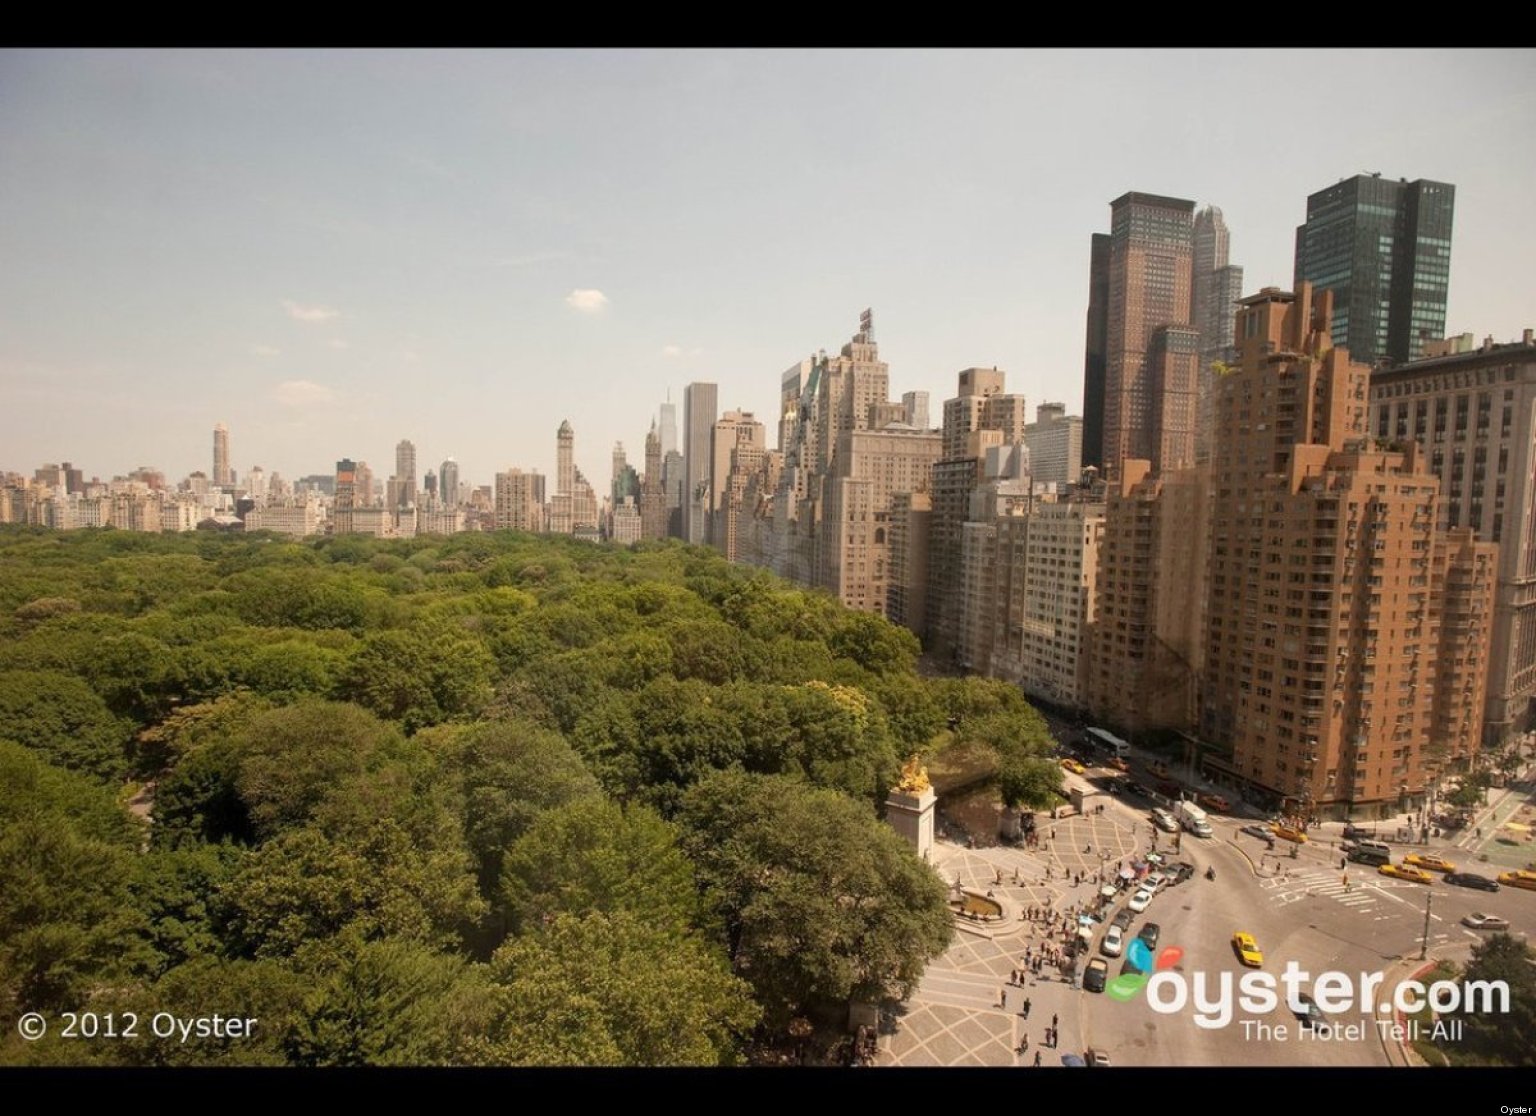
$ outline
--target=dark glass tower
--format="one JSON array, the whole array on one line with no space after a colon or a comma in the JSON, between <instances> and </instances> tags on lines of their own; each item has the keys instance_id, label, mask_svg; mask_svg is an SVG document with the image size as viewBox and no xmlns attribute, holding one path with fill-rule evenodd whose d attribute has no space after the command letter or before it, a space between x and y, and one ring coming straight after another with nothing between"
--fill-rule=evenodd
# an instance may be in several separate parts
<instances>
[{"instance_id":1,"label":"dark glass tower","mask_svg":"<svg viewBox=\"0 0 1536 1116\"><path fill-rule=\"evenodd\" d=\"M1455 186L1427 180L1388 180L1376 175L1356 175L1308 197L1306 223L1297 229L1294 279L1297 285L1306 280L1335 294L1332 342L1347 348L1353 360L1372 365L1383 359L1394 365L1418 358L1425 340L1443 338L1445 330Z\"/></svg>"},{"instance_id":2,"label":"dark glass tower","mask_svg":"<svg viewBox=\"0 0 1536 1116\"><path fill-rule=\"evenodd\" d=\"M1110 235L1093 233L1091 245L1090 292L1087 314L1085 367L1084 372L1083 433L1081 460L1083 466L1103 467L1104 414L1109 298Z\"/></svg>"}]
</instances>

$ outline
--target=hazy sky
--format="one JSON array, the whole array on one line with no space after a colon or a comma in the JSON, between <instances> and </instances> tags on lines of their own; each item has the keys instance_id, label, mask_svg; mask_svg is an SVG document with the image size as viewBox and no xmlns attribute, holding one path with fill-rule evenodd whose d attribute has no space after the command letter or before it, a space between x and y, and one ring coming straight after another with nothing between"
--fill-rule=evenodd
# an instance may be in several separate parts
<instances>
[{"instance_id":1,"label":"hazy sky","mask_svg":"<svg viewBox=\"0 0 1536 1116\"><path fill-rule=\"evenodd\" d=\"M1108 230L1109 200L1130 189L1185 197L1223 208L1247 290L1291 284L1294 237L1308 194L1358 172L1449 181L1457 187L1448 330L1510 340L1535 323L1536 51L1421 51L111 51L0 51L0 471L66 459L103 479L148 464L176 477L211 466L211 426L227 422L237 470L259 464L293 479L351 455L388 476L399 438L416 442L420 472L453 454L476 484L512 465L552 472L559 421L575 426L578 465L603 492L616 439L642 467L644 435L659 403L692 380L718 381L721 407L754 410L775 439L779 374L804 355L842 346L869 305L893 392L929 390L935 414L964 366L1001 366L1011 390L1080 407L1090 233Z\"/></svg>"}]
</instances>

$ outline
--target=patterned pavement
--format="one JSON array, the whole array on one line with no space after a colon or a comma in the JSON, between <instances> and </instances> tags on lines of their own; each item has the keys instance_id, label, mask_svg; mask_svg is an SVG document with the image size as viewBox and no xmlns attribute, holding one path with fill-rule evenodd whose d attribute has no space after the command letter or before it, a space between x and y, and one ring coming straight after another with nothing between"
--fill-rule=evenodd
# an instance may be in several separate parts
<instances>
[{"instance_id":1,"label":"patterned pavement","mask_svg":"<svg viewBox=\"0 0 1536 1116\"><path fill-rule=\"evenodd\" d=\"M1043 1053L1043 1066L1060 1065L1056 1052L1041 1047L1053 1013L1059 1015L1064 1049L1074 1049L1076 991L1049 965L1038 977L1030 973L1023 987L1009 987L1011 971L1025 966L1025 950L1034 951L1048 940L1060 945L1064 911L1094 899L1101 870L1110 879L1121 863L1149 850L1150 827L1108 814L1038 822L1039 849L1005 847L970 849L942 839L934 845L933 861L944 880L983 894L990 891L1012 911L1047 906L1057 913L1054 939L1045 923L1018 918L977 927L959 923L952 947L930 965L916 990L896 1016L894 1031L881 1037L878 1065L929 1066L1032 1065L1036 1051ZM1088 874L1079 886L1067 877L1078 871ZM1014 1053L1026 1035L1031 1043L1024 1053ZM1025 999L1030 1001L1029 1019L1020 1015ZM1169 837L1162 837L1159 847L1168 852Z\"/></svg>"}]
</instances>

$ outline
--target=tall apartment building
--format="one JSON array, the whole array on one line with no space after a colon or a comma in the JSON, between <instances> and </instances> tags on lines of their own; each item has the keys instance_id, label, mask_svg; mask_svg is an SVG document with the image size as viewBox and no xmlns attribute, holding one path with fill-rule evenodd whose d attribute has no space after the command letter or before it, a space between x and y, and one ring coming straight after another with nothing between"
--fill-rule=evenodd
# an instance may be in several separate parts
<instances>
[{"instance_id":1,"label":"tall apartment building","mask_svg":"<svg viewBox=\"0 0 1536 1116\"><path fill-rule=\"evenodd\" d=\"M1120 728L1133 737L1150 730L1187 730L1196 723L1198 683L1202 671L1210 499L1209 472L1198 468L1154 474L1150 461L1131 459L1107 488L1095 579L1094 617L1088 633L1082 682L1084 703L1095 719Z\"/></svg>"},{"instance_id":2,"label":"tall apartment building","mask_svg":"<svg viewBox=\"0 0 1536 1116\"><path fill-rule=\"evenodd\" d=\"M455 508L461 503L460 494L460 476L458 463L452 456L444 460L439 469L439 478L440 502L444 508Z\"/></svg>"},{"instance_id":3,"label":"tall apartment building","mask_svg":"<svg viewBox=\"0 0 1536 1116\"><path fill-rule=\"evenodd\" d=\"M395 472L392 478L392 498L387 501L389 506L399 508L414 506L417 502L417 474L416 451L413 443L403 439L396 445Z\"/></svg>"},{"instance_id":4,"label":"tall apartment building","mask_svg":"<svg viewBox=\"0 0 1536 1116\"><path fill-rule=\"evenodd\" d=\"M919 430L930 430L929 392L923 391L909 391L902 394L901 405L904 415L903 421Z\"/></svg>"},{"instance_id":5,"label":"tall apartment building","mask_svg":"<svg viewBox=\"0 0 1536 1116\"><path fill-rule=\"evenodd\" d=\"M1232 744L1231 774L1298 813L1333 816L1385 816L1423 801L1428 786L1445 765L1475 749L1481 730L1481 701L1462 713L1456 703L1483 692L1477 675L1486 675L1496 546L1445 533L1435 523L1439 484L1417 443L1380 449L1366 436L1368 369L1331 341L1332 295L1303 283L1294 295L1270 288L1242 301L1237 325L1242 364L1218 381L1216 483L1211 515L1210 604L1200 733L1207 739Z\"/></svg>"},{"instance_id":6,"label":"tall apartment building","mask_svg":"<svg viewBox=\"0 0 1536 1116\"><path fill-rule=\"evenodd\" d=\"M1377 439L1390 443L1416 442L1423 449L1428 469L1440 482L1436 521L1443 530L1469 527L1478 539L1500 544L1484 713L1484 743L1491 746L1536 727L1536 478L1536 342L1528 328L1520 342L1495 346L1490 339L1480 348L1456 344L1448 355L1371 373L1369 430Z\"/></svg>"},{"instance_id":7,"label":"tall apartment building","mask_svg":"<svg viewBox=\"0 0 1536 1116\"><path fill-rule=\"evenodd\" d=\"M1102 465L1113 476L1130 457L1151 460L1154 470L1176 469L1194 463L1193 414L1184 415L1196 387L1188 382L1199 354L1186 360L1187 336L1159 335L1159 328L1192 325L1193 219L1194 201L1130 192L1111 202L1111 229L1106 260L1107 282Z\"/></svg>"},{"instance_id":8,"label":"tall apartment building","mask_svg":"<svg viewBox=\"0 0 1536 1116\"><path fill-rule=\"evenodd\" d=\"M931 525L931 495L925 492L894 493L891 500L888 538L887 618L918 634L926 630L926 606L928 587L928 548Z\"/></svg>"},{"instance_id":9,"label":"tall apartment building","mask_svg":"<svg viewBox=\"0 0 1536 1116\"><path fill-rule=\"evenodd\" d=\"M495 529L508 529L542 534L547 528L545 513L546 495L546 478L536 471L526 473L519 469L513 468L495 475L494 489L493 522Z\"/></svg>"},{"instance_id":10,"label":"tall apartment building","mask_svg":"<svg viewBox=\"0 0 1536 1116\"><path fill-rule=\"evenodd\" d=\"M318 501L313 498L286 504L273 504L252 509L245 517L245 531L267 530L292 537L303 538L318 534L322 523Z\"/></svg>"},{"instance_id":11,"label":"tall apartment building","mask_svg":"<svg viewBox=\"0 0 1536 1116\"><path fill-rule=\"evenodd\" d=\"M1371 366L1383 361L1396 365L1419 358L1424 342L1444 337L1449 278L1455 187L1449 183L1383 179L1379 174L1359 174L1308 196L1306 222L1297 228L1294 279L1297 287L1304 281L1334 294L1332 342L1347 349L1354 359Z\"/></svg>"},{"instance_id":12,"label":"tall apartment building","mask_svg":"<svg viewBox=\"0 0 1536 1116\"><path fill-rule=\"evenodd\" d=\"M667 537L667 508L663 473L661 440L654 422L645 441L645 473L641 482L639 503L641 518L641 538L648 540L660 540Z\"/></svg>"},{"instance_id":13,"label":"tall apartment building","mask_svg":"<svg viewBox=\"0 0 1536 1116\"><path fill-rule=\"evenodd\" d=\"M710 471L712 463L712 432L718 413L718 386L712 383L694 382L684 389L684 427L683 431L684 479L682 495L683 537L688 543L703 544L708 543L708 516L712 509L710 501Z\"/></svg>"},{"instance_id":14,"label":"tall apartment building","mask_svg":"<svg viewBox=\"0 0 1536 1116\"><path fill-rule=\"evenodd\" d=\"M1029 451L1032 478L1036 482L1054 483L1061 486L1078 483L1083 467L1083 417L1067 416L1063 403L1045 403L1037 406L1035 422L1027 424L1024 429L1024 443Z\"/></svg>"},{"instance_id":15,"label":"tall apartment building","mask_svg":"<svg viewBox=\"0 0 1536 1116\"><path fill-rule=\"evenodd\" d=\"M1082 683L1087 630L1095 615L1098 552L1106 521L1102 490L1077 497L1040 496L1031 502L1027 514L997 520L994 599L991 606L996 618L990 662L991 674L1019 685L1028 695L1072 710L1084 705Z\"/></svg>"},{"instance_id":16,"label":"tall apartment building","mask_svg":"<svg viewBox=\"0 0 1536 1116\"><path fill-rule=\"evenodd\" d=\"M330 523L333 534L347 534L353 531L355 510L366 502L359 499L357 470L358 464L350 459L341 459L335 464L334 493Z\"/></svg>"},{"instance_id":17,"label":"tall apartment building","mask_svg":"<svg viewBox=\"0 0 1536 1116\"><path fill-rule=\"evenodd\" d=\"M817 552L821 565L819 583L851 608L885 614L889 602L891 504L898 494L926 491L933 464L939 459L940 438L934 433L903 426L883 429L849 429L840 434L831 474L823 479L822 487L825 511L821 519Z\"/></svg>"},{"instance_id":18,"label":"tall apartment building","mask_svg":"<svg viewBox=\"0 0 1536 1116\"><path fill-rule=\"evenodd\" d=\"M229 432L226 424L218 423L213 430L213 484L221 486L233 486L235 482L235 475L230 455Z\"/></svg>"},{"instance_id":19,"label":"tall apartment building","mask_svg":"<svg viewBox=\"0 0 1536 1116\"><path fill-rule=\"evenodd\" d=\"M761 464L766 447L764 426L751 413L734 410L723 413L712 425L710 436L711 456L708 473L710 519L707 540L734 560L734 523L731 526L732 543L727 545L727 511L726 500L738 447L744 451L740 460L740 468L749 469ZM739 488L744 485L744 475L738 483Z\"/></svg>"},{"instance_id":20,"label":"tall apartment building","mask_svg":"<svg viewBox=\"0 0 1536 1116\"><path fill-rule=\"evenodd\" d=\"M1230 237L1220 208L1206 206L1196 214L1193 233L1192 321L1200 336L1195 447L1195 463L1208 463L1212 452L1212 403L1217 366L1229 365L1237 360L1233 328L1237 302L1242 296L1243 268L1229 264Z\"/></svg>"},{"instance_id":21,"label":"tall apartment building","mask_svg":"<svg viewBox=\"0 0 1536 1116\"><path fill-rule=\"evenodd\" d=\"M932 502L928 556L928 585L926 597L927 642L933 653L952 661L960 654L964 583L965 525L971 518L971 499L974 489L986 480L985 461L987 449L1023 443L1026 421L1024 396L1004 394L1006 374L996 369L968 368L958 374L958 395L944 402L941 438L942 458L933 465L931 486Z\"/></svg>"}]
</instances>

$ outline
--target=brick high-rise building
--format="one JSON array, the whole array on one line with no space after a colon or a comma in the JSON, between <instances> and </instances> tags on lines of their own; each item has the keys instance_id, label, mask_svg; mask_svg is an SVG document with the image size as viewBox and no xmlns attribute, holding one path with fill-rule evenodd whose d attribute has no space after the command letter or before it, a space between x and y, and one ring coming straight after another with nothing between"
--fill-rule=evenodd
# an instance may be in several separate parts
<instances>
[{"instance_id":1,"label":"brick high-rise building","mask_svg":"<svg viewBox=\"0 0 1536 1116\"><path fill-rule=\"evenodd\" d=\"M1490 339L1482 346L1371 373L1369 430L1378 439L1392 443L1416 442L1424 451L1428 470L1440 480L1437 520L1442 529L1469 527L1478 539L1498 543L1500 551L1489 658L1483 742L1488 746L1505 743L1511 735L1536 728L1536 342L1528 328L1520 341L1496 346Z\"/></svg>"},{"instance_id":2,"label":"brick high-rise building","mask_svg":"<svg viewBox=\"0 0 1536 1116\"><path fill-rule=\"evenodd\" d=\"M1303 283L1294 295L1269 288L1242 301L1236 327L1242 364L1218 381L1206 667L1202 680L1201 736L1232 747L1231 775L1292 811L1313 816L1386 816L1419 804L1442 765L1476 747L1481 725L1496 546L1446 534L1435 524L1439 485L1416 442L1381 449L1366 435L1368 369L1331 341L1332 294Z\"/></svg>"},{"instance_id":3,"label":"brick high-rise building","mask_svg":"<svg viewBox=\"0 0 1536 1116\"><path fill-rule=\"evenodd\" d=\"M667 537L667 511L666 492L664 486L661 441L656 425L653 423L645 441L645 472L640 489L641 538L648 540L661 540Z\"/></svg>"},{"instance_id":4,"label":"brick high-rise building","mask_svg":"<svg viewBox=\"0 0 1536 1116\"><path fill-rule=\"evenodd\" d=\"M1444 337L1448 293L1455 187L1449 183L1383 179L1379 174L1359 174L1308 196L1306 222L1296 230L1294 283L1306 281L1334 294L1332 342L1347 349L1353 358L1371 367L1382 360L1396 365L1419 358L1424 342Z\"/></svg>"}]
</instances>

